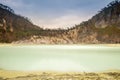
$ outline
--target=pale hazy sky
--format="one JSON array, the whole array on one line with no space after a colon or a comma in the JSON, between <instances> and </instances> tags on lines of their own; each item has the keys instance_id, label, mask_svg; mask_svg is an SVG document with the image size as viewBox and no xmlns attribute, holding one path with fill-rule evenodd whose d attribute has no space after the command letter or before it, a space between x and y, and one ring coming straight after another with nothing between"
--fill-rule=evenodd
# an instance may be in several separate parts
<instances>
[{"instance_id":1,"label":"pale hazy sky","mask_svg":"<svg viewBox=\"0 0 120 80\"><path fill-rule=\"evenodd\" d=\"M0 3L2 3L9 6L13 9L14 9L15 13L20 14L20 15L28 17L33 23L42 27L47 28L64 28L74 26L75 24L79 24L80 22L85 21L92 17L94 15L100 10L104 7L110 2L114 0L0 0Z\"/></svg>"}]
</instances>

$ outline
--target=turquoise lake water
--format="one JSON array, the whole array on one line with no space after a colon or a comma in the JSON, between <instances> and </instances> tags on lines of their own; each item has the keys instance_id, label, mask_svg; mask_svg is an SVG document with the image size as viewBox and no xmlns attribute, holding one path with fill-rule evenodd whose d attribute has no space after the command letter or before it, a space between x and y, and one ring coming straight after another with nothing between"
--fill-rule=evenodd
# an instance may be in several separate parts
<instances>
[{"instance_id":1,"label":"turquoise lake water","mask_svg":"<svg viewBox=\"0 0 120 80\"><path fill-rule=\"evenodd\" d=\"M91 45L42 45L40 46L1 46L0 49L0 67L1 69L10 70L28 71L72 71L76 72L91 71L96 71L113 70L120 70L120 47L115 47L103 46L97 45L99 46Z\"/></svg>"}]
</instances>

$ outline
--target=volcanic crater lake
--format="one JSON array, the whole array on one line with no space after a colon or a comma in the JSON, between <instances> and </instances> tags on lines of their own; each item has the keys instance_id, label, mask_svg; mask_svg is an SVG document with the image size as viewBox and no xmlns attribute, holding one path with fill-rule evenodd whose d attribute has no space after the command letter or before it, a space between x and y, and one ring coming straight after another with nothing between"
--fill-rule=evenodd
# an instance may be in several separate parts
<instances>
[{"instance_id":1,"label":"volcanic crater lake","mask_svg":"<svg viewBox=\"0 0 120 80\"><path fill-rule=\"evenodd\" d=\"M70 71L75 72L84 72L82 71L88 72L92 72L110 70L120 70L120 46L114 46L116 47L111 46L97 45L39 45L26 45L23 46L0 46L0 69L8 70L25 71L59 71L66 72Z\"/></svg>"}]
</instances>

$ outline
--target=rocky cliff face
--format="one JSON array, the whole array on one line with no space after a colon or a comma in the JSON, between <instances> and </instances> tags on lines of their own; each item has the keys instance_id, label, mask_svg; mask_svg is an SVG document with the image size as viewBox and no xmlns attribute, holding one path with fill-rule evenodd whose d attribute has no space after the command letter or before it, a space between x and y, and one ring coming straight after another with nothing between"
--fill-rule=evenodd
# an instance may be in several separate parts
<instances>
[{"instance_id":1,"label":"rocky cliff face","mask_svg":"<svg viewBox=\"0 0 120 80\"><path fill-rule=\"evenodd\" d=\"M8 8L6 8L4 9L5 6L0 8L0 19L1 21L0 26L10 26L8 27L3 27L1 31L0 29L0 42L7 42L18 43L41 44L79 44L83 43L88 44L92 44L109 43L116 44L120 43L120 1L118 0L116 0L107 5L107 6L97 13L97 14L87 21L83 22L79 25L77 25L74 27L70 29L66 30L62 29L54 30L45 29L45 30L38 27L34 25L27 19L23 17L16 15L12 9ZM2 23L4 24L1 24ZM3 35L5 36L2 36Z\"/></svg>"},{"instance_id":2,"label":"rocky cliff face","mask_svg":"<svg viewBox=\"0 0 120 80\"><path fill-rule=\"evenodd\" d=\"M79 25L78 25L73 29L68 32L69 35L69 32L71 36L72 34L77 41L75 42L78 43L120 43L120 1L118 0L114 0L116 1L111 2L108 6L104 8L97 14L87 21L82 23ZM76 32L78 33L76 34L74 34L74 35L71 33ZM76 37L77 35L77 39Z\"/></svg>"},{"instance_id":3,"label":"rocky cliff face","mask_svg":"<svg viewBox=\"0 0 120 80\"><path fill-rule=\"evenodd\" d=\"M36 34L33 32L40 30L40 28L34 25L26 18L19 15L17 15L13 12L15 11L13 10L9 7L5 5L1 4L0 5L0 42L8 42L6 43L21 39L26 38L29 36L31 36L31 34Z\"/></svg>"}]
</instances>

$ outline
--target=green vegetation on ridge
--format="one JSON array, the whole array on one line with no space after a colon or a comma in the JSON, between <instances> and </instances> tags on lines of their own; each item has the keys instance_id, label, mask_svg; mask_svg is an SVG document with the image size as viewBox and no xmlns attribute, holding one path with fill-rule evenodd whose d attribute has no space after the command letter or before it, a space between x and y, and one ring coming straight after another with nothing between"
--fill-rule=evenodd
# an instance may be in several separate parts
<instances>
[{"instance_id":1,"label":"green vegetation on ridge","mask_svg":"<svg viewBox=\"0 0 120 80\"><path fill-rule=\"evenodd\" d=\"M9 7L2 4L0 4L0 42L3 43L9 43L21 40L27 40L32 42L30 39L34 36L36 36L40 44L42 39L46 40L48 42L42 42L42 43L47 44L45 43L64 44L71 44L90 43L97 43L120 43L120 1L118 0L114 0L105 7L94 16L90 19L87 21L83 22L79 25L77 25L74 27L69 29L63 30L65 29L58 29L54 30L48 29L43 29L33 24L28 18L15 14L15 12L10 8ZM36 42L36 38L33 38L35 42Z\"/></svg>"}]
</instances>

